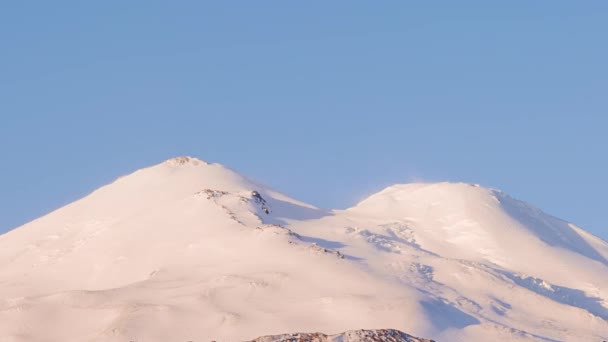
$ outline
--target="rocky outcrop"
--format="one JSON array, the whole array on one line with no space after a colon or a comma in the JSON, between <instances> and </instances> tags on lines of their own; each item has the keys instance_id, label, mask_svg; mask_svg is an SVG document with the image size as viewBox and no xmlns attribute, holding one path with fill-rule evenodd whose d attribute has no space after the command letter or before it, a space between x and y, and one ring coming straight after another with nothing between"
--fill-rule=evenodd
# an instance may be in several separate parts
<instances>
[{"instance_id":1,"label":"rocky outcrop","mask_svg":"<svg viewBox=\"0 0 608 342\"><path fill-rule=\"evenodd\" d=\"M425 339L412 336L398 330L390 329L378 329L376 330L358 330L348 331L344 333L333 335L328 335L320 333L298 333L277 335L258 337L250 342L434 342L433 340Z\"/></svg>"},{"instance_id":2,"label":"rocky outcrop","mask_svg":"<svg viewBox=\"0 0 608 342\"><path fill-rule=\"evenodd\" d=\"M252 190L251 196L254 201L261 206L262 211L266 214L268 214L270 213L270 209L266 201L259 193L259 192L254 190L253 192Z\"/></svg>"}]
</instances>

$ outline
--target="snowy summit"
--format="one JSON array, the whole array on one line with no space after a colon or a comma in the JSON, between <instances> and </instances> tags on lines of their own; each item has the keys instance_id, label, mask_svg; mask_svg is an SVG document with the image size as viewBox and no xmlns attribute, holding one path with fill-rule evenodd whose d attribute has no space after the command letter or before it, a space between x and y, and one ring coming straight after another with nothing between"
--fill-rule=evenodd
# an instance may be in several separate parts
<instances>
[{"instance_id":1,"label":"snowy summit","mask_svg":"<svg viewBox=\"0 0 608 342\"><path fill-rule=\"evenodd\" d=\"M188 157L180 157L129 174L75 202L0 236L0 337L4 341L246 341L261 336L281 336L298 332L323 332L326 339L356 335L337 335L345 331L394 329L437 341L600 341L608 339L608 243L582 229L498 191L471 184L445 183L393 185L345 210L323 210L267 188L223 166Z\"/></svg>"}]
</instances>

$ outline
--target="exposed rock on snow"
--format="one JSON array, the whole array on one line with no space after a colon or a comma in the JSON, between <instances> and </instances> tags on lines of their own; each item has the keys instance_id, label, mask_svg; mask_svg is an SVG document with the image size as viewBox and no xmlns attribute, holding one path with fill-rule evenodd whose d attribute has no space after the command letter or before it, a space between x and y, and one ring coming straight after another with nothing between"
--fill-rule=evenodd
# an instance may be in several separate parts
<instances>
[{"instance_id":1,"label":"exposed rock on snow","mask_svg":"<svg viewBox=\"0 0 608 342\"><path fill-rule=\"evenodd\" d=\"M254 190L251 194L252 199L256 202L255 203L259 204L261 209L265 214L269 214L270 212L270 210L266 201L259 193L259 192Z\"/></svg>"},{"instance_id":2,"label":"exposed rock on snow","mask_svg":"<svg viewBox=\"0 0 608 342\"><path fill-rule=\"evenodd\" d=\"M250 342L434 342L433 340L418 338L397 330L391 329L377 329L375 330L356 330L334 335L328 335L320 333L298 333L277 335L260 337L253 340Z\"/></svg>"},{"instance_id":3,"label":"exposed rock on snow","mask_svg":"<svg viewBox=\"0 0 608 342\"><path fill-rule=\"evenodd\" d=\"M187 156L184 156L180 157L176 157L165 161L166 164L173 165L177 165L177 166L181 165L190 164L189 163L195 166L202 165L209 165L206 162L199 159Z\"/></svg>"}]
</instances>

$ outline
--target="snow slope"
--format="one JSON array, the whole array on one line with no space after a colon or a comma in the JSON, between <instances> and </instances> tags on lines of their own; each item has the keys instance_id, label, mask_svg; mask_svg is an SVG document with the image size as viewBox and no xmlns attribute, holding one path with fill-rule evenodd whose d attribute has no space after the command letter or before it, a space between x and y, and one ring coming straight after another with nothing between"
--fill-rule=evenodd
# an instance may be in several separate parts
<instances>
[{"instance_id":1,"label":"snow slope","mask_svg":"<svg viewBox=\"0 0 608 342\"><path fill-rule=\"evenodd\" d=\"M608 338L608 244L580 228L546 214L499 191L468 184L447 183L394 185L345 210L325 211L293 199L254 182L222 166L182 156L128 175L61 209L0 236L0 341L244 341L259 336L305 331L322 331L332 335L346 330L392 328L441 341L502 340L543 341L600 341Z\"/></svg>"}]
</instances>

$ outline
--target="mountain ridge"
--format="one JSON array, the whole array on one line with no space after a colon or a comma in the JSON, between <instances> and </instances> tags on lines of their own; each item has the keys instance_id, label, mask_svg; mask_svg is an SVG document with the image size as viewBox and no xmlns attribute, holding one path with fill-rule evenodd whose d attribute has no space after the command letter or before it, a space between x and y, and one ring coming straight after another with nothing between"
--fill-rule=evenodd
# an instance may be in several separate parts
<instances>
[{"instance_id":1,"label":"mountain ridge","mask_svg":"<svg viewBox=\"0 0 608 342\"><path fill-rule=\"evenodd\" d=\"M294 333L270 336L265 336L254 339L250 342L382 342L436 342L432 340L416 337L410 335L400 331L392 329L378 329L376 330L355 330L333 335L329 335L320 333Z\"/></svg>"}]
</instances>

